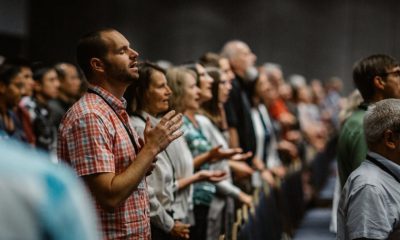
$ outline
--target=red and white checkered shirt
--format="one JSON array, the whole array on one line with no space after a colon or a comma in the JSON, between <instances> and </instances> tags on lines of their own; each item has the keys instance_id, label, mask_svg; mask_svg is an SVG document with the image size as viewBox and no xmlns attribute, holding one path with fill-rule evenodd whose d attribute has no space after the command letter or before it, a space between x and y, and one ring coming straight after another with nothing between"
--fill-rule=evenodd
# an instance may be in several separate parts
<instances>
[{"instance_id":1,"label":"red and white checkered shirt","mask_svg":"<svg viewBox=\"0 0 400 240\"><path fill-rule=\"evenodd\" d=\"M58 158L67 162L74 168L79 176L83 176L93 174L105 172L112 172L118 174L125 170L136 157L135 150L131 142L128 134L121 121L116 114L104 100L96 94L92 93L86 93L65 115L60 126L58 144ZM137 188L125 202L111 213L103 210L97 202L96 207L101 220L103 233L106 239L151 239L150 230L149 201L145 179L143 179ZM90 86L91 89L105 98L112 106L131 130L137 140L137 135L133 129L129 124L129 119L126 110L126 102L124 99L120 100L105 90L97 86Z\"/></svg>"}]
</instances>

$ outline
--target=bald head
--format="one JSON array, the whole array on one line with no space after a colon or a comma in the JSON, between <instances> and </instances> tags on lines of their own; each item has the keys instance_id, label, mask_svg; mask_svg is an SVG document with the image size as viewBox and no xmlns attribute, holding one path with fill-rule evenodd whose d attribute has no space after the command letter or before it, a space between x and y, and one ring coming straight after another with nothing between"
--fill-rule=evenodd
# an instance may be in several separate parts
<instances>
[{"instance_id":1,"label":"bald head","mask_svg":"<svg viewBox=\"0 0 400 240\"><path fill-rule=\"evenodd\" d=\"M254 66L256 59L256 57L247 44L241 41L237 40L233 40L226 43L222 49L221 53L221 57L222 56L228 59L235 73L243 77L245 74L247 69Z\"/></svg>"}]
</instances>

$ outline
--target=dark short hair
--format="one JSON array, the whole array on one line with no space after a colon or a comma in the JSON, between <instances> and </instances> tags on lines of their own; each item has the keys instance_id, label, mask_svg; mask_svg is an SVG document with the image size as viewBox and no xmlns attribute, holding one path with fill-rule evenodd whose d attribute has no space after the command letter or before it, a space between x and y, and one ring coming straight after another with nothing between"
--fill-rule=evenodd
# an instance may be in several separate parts
<instances>
[{"instance_id":1,"label":"dark short hair","mask_svg":"<svg viewBox=\"0 0 400 240\"><path fill-rule=\"evenodd\" d=\"M110 28L104 28L99 30L86 34L80 38L77 45L76 54L78 64L84 73L87 79L91 79L90 78L92 74L92 70L90 64L90 59L95 58L104 59L107 54L108 50L108 46L106 41L102 38L101 33L115 31L117 30Z\"/></svg>"},{"instance_id":2,"label":"dark short hair","mask_svg":"<svg viewBox=\"0 0 400 240\"><path fill-rule=\"evenodd\" d=\"M49 71L54 70L55 70L54 67L41 62L37 62L33 64L32 68L33 76L32 76L34 81L36 82L40 82L41 83L43 79L44 75L46 75Z\"/></svg>"},{"instance_id":3,"label":"dark short hair","mask_svg":"<svg viewBox=\"0 0 400 240\"><path fill-rule=\"evenodd\" d=\"M8 85L10 84L12 79L18 75L21 71L21 67L16 65L8 64L4 64L0 66L0 82L6 84L4 85Z\"/></svg>"},{"instance_id":4,"label":"dark short hair","mask_svg":"<svg viewBox=\"0 0 400 240\"><path fill-rule=\"evenodd\" d=\"M399 66L399 62L390 56L382 54L375 54L377 55L372 55L361 60L355 63L353 70L353 79L354 83L361 94L364 100L368 102L372 98L375 93L375 89L374 85L373 80L376 76L383 76L389 70L394 67Z\"/></svg>"},{"instance_id":5,"label":"dark short hair","mask_svg":"<svg viewBox=\"0 0 400 240\"><path fill-rule=\"evenodd\" d=\"M128 108L127 109L128 114L132 114L135 112L141 111L144 107L146 103L144 100L144 94L148 91L154 72L160 72L165 75L165 70L154 63L147 61L145 62L141 62L138 64L139 74L139 78L130 85L125 92L124 98L126 99Z\"/></svg>"}]
</instances>

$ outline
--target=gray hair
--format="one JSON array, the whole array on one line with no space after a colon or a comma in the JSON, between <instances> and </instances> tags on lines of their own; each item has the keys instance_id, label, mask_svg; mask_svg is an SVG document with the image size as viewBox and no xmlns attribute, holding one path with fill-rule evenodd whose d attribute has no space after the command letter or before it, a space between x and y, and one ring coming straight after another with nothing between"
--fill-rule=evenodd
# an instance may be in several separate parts
<instances>
[{"instance_id":1,"label":"gray hair","mask_svg":"<svg viewBox=\"0 0 400 240\"><path fill-rule=\"evenodd\" d=\"M368 147L370 147L381 141L383 137L386 130L390 130L394 132L400 132L400 99L386 99L378 102L370 106L364 117L364 131L366 140Z\"/></svg>"},{"instance_id":2,"label":"gray hair","mask_svg":"<svg viewBox=\"0 0 400 240\"><path fill-rule=\"evenodd\" d=\"M222 49L220 54L221 56L230 60L234 58L237 54L238 50L238 46L243 45L247 46L247 44L242 41L238 40L232 40L225 43L225 44Z\"/></svg>"},{"instance_id":3,"label":"gray hair","mask_svg":"<svg viewBox=\"0 0 400 240\"><path fill-rule=\"evenodd\" d=\"M270 71L272 71L277 70L282 71L282 68L280 64L269 62L267 62L262 65L262 66L265 70L269 72Z\"/></svg>"}]
</instances>

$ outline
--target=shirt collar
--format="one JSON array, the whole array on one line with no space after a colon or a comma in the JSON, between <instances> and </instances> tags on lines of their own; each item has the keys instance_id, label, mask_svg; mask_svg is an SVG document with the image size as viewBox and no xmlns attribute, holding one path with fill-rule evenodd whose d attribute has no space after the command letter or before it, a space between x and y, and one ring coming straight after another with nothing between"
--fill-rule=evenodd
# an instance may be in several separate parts
<instances>
[{"instance_id":1,"label":"shirt collar","mask_svg":"<svg viewBox=\"0 0 400 240\"><path fill-rule=\"evenodd\" d=\"M161 120L159 119L154 117L148 113L144 111L141 111L139 114L145 119L150 118L150 121L152 125L154 125L159 124L157 123Z\"/></svg>"},{"instance_id":2,"label":"shirt collar","mask_svg":"<svg viewBox=\"0 0 400 240\"><path fill-rule=\"evenodd\" d=\"M393 174L397 176L396 177L400 179L400 166L392 161L391 161L379 154L375 152L370 151L369 150L367 154L372 157L392 171Z\"/></svg>"},{"instance_id":3,"label":"shirt collar","mask_svg":"<svg viewBox=\"0 0 400 240\"><path fill-rule=\"evenodd\" d=\"M89 89L93 90L94 91L106 99L109 104L116 110L118 111L121 110L125 110L127 105L127 103L125 99L123 98L119 99L103 88L99 86L90 84L92 85L89 85Z\"/></svg>"}]
</instances>

